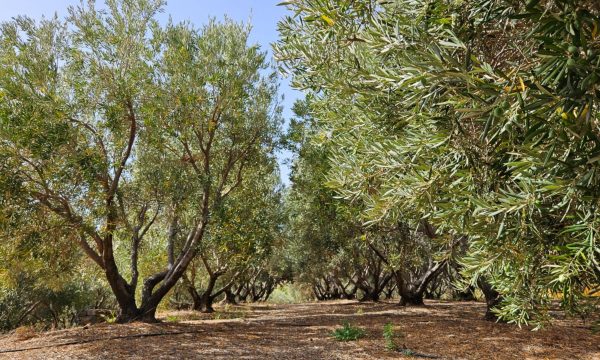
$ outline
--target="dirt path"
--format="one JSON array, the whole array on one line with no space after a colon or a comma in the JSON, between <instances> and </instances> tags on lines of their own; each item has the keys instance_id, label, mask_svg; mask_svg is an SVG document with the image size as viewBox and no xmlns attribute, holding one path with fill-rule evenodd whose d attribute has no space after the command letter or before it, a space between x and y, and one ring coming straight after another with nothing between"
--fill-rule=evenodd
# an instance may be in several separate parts
<instances>
[{"instance_id":1,"label":"dirt path","mask_svg":"<svg viewBox=\"0 0 600 360\"><path fill-rule=\"evenodd\" d=\"M416 359L401 353L385 350L385 341L382 335L383 326L389 322L394 323L397 344L417 354L428 355L440 359L600 359L600 335L595 335L579 321L556 321L554 326L534 333L511 325L491 323L480 319L485 309L479 303L462 303L428 302L425 308L402 308L390 303L361 303L345 301L332 302L291 305L253 305L218 308L215 314L210 315L187 312L174 312L163 314L165 322L157 324L98 325L44 333L27 340L20 341L12 334L0 335L0 359L260 359ZM366 329L366 337L354 342L339 342L332 339L329 333L346 321Z\"/></svg>"}]
</instances>

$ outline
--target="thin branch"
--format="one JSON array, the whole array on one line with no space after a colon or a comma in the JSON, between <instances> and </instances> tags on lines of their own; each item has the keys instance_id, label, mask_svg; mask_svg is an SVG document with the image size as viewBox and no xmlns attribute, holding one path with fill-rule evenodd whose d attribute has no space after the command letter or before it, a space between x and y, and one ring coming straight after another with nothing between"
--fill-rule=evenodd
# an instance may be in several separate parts
<instances>
[{"instance_id":1,"label":"thin branch","mask_svg":"<svg viewBox=\"0 0 600 360\"><path fill-rule=\"evenodd\" d=\"M131 100L128 100L126 104L129 112L128 117L130 124L130 130L128 142L125 152L122 157L119 165L115 172L115 176L108 191L107 196L107 203L111 203L117 189L122 173L131 154L133 146L135 141L137 129L137 123L135 114Z\"/></svg>"}]
</instances>

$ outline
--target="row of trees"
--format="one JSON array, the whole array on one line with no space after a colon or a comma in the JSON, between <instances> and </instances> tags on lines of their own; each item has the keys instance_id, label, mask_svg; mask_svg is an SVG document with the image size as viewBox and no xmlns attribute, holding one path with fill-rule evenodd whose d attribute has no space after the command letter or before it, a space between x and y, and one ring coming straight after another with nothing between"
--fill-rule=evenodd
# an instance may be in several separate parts
<instances>
[{"instance_id":1,"label":"row of trees","mask_svg":"<svg viewBox=\"0 0 600 360\"><path fill-rule=\"evenodd\" d=\"M600 10L595 1L423 0L285 0L292 14L279 22L280 39L273 47L282 72L291 74L294 86L306 90L307 98L296 103L288 134L282 137L276 75L258 46L249 44L249 27L227 20L196 28L188 23L158 23L157 16L164 4L162 0L107 0L103 11L90 4L71 8L66 19L33 20L22 16L0 25L0 327L11 328L29 318L51 318L58 327L64 313L80 308L116 305L120 309L118 321L154 321L158 306L185 307L211 312L214 303L267 300L277 285L289 280L309 285L317 299L350 298L375 301L398 294L401 305L421 305L426 297L472 298L475 287L481 289L488 303L488 316L520 323L543 323L552 300L559 298L564 308L579 313L597 309L593 296L600 283L597 209L600 190L598 108L600 93ZM286 192L280 184L275 152L282 143L295 153L291 188Z\"/></svg>"},{"instance_id":2,"label":"row of trees","mask_svg":"<svg viewBox=\"0 0 600 360\"><path fill-rule=\"evenodd\" d=\"M543 322L553 299L559 298L564 308L580 313L595 303L590 295L599 291L600 277L598 234L599 148L600 144L598 120L600 41L600 9L597 2L576 0L538 1L481 0L475 1L420 0L372 1L297 0L285 2L292 14L279 23L281 38L274 46L282 71L291 75L293 84L309 93L303 111L300 151L294 167L294 197L306 239L316 241L315 250L352 253L352 247L369 247L393 275L405 303L419 303L420 290L443 266L454 263L465 287L481 286L500 318L519 323ZM345 271L347 280L354 271L341 262L335 271ZM331 245L351 239L349 247Z\"/></svg>"},{"instance_id":3,"label":"row of trees","mask_svg":"<svg viewBox=\"0 0 600 360\"><path fill-rule=\"evenodd\" d=\"M47 293L58 293L91 263L106 280L120 310L118 321L154 321L157 307L175 286L185 282L196 307L210 311L213 298L238 283L248 283L257 279L243 279L241 274L251 274L246 270L271 271L273 248L281 239L280 221L281 191L274 153L281 128L276 76L259 47L248 43L250 27L230 21L218 23L214 20L200 29L186 23L160 25L156 17L164 5L162 0L107 0L105 10L98 10L93 2L70 8L67 19L52 18L37 21L21 16L0 26L0 224L3 296L26 291L23 276L41 293L21 303L36 305L36 297L54 307ZM209 285L203 285L195 275L202 267L209 275ZM23 317L3 319L9 327ZM77 288L85 293L85 285Z\"/></svg>"},{"instance_id":4,"label":"row of trees","mask_svg":"<svg viewBox=\"0 0 600 360\"><path fill-rule=\"evenodd\" d=\"M336 195L336 191L328 185L327 176L336 165L330 160L334 143L320 142L319 126L310 114L310 101L297 103L294 109L297 117L293 120L286 140L289 147L299 154L294 163L292 175L293 186L286 200L289 214L287 248L296 280L311 285L316 298L320 300L343 298L375 301L399 295L401 305L422 305L425 297L439 297L443 294L452 297L461 297L461 292L452 286L451 282L458 279L459 265L454 255L465 246L466 238L461 237L449 245L437 241L436 230L426 221L420 221L413 230L409 224L401 220L393 222L372 224L365 223L361 216L364 205L357 201L348 202Z\"/></svg>"}]
</instances>

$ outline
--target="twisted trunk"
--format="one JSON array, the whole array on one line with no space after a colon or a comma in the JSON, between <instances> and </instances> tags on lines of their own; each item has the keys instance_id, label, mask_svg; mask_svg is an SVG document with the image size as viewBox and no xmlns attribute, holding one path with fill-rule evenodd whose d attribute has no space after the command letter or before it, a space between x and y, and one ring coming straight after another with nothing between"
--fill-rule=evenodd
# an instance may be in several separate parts
<instances>
[{"instance_id":1,"label":"twisted trunk","mask_svg":"<svg viewBox=\"0 0 600 360\"><path fill-rule=\"evenodd\" d=\"M395 271L398 290L400 295L400 300L399 305L404 306L424 306L424 301L423 301L425 292L430 283L435 280L435 279L443 269L443 267L446 263L446 259L441 261L436 263L430 263L426 271L422 275L417 277L414 281L410 281L400 270Z\"/></svg>"},{"instance_id":2,"label":"twisted trunk","mask_svg":"<svg viewBox=\"0 0 600 360\"><path fill-rule=\"evenodd\" d=\"M495 290L492 286L486 279L480 278L478 282L478 285L485 297L486 303L486 312L484 318L490 321L498 321L498 317L492 310L501 303L502 297L500 293Z\"/></svg>"},{"instance_id":3,"label":"twisted trunk","mask_svg":"<svg viewBox=\"0 0 600 360\"><path fill-rule=\"evenodd\" d=\"M224 291L225 297L222 302L224 304L237 305L236 295L231 291L231 288L229 288Z\"/></svg>"},{"instance_id":4,"label":"twisted trunk","mask_svg":"<svg viewBox=\"0 0 600 360\"><path fill-rule=\"evenodd\" d=\"M217 280L220 275L215 273L209 275L209 281L205 290L200 294L197 291L193 283L190 283L188 290L192 296L193 302L193 308L194 310L206 313L210 313L214 312L213 306L214 297L212 294Z\"/></svg>"}]
</instances>

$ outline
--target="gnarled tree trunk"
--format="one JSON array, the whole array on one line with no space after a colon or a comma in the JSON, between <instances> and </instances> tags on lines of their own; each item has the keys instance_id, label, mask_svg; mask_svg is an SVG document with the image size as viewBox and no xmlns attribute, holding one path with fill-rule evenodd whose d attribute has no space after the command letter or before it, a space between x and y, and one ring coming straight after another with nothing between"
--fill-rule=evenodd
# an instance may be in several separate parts
<instances>
[{"instance_id":1,"label":"gnarled tree trunk","mask_svg":"<svg viewBox=\"0 0 600 360\"><path fill-rule=\"evenodd\" d=\"M223 304L237 305L236 295L235 295L231 289L232 288L229 288L224 291L225 296L223 300L222 301Z\"/></svg>"},{"instance_id":2,"label":"gnarled tree trunk","mask_svg":"<svg viewBox=\"0 0 600 360\"><path fill-rule=\"evenodd\" d=\"M479 278L478 285L485 297L486 303L486 313L484 317L487 320L493 321L497 321L498 319L497 315L493 311L494 308L501 303L502 297L500 293L496 291L488 281L483 278Z\"/></svg>"}]
</instances>

